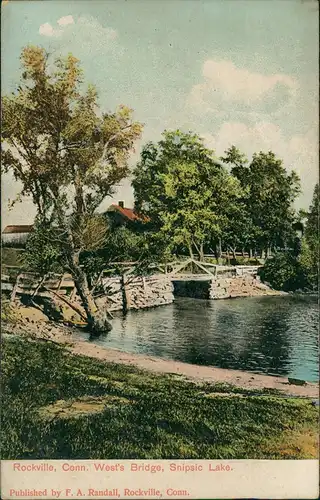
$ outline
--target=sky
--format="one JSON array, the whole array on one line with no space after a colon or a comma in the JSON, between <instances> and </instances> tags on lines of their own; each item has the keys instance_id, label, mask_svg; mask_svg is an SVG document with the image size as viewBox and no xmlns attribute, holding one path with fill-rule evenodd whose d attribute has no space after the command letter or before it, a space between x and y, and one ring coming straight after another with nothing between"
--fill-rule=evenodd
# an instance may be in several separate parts
<instances>
[{"instance_id":1,"label":"sky","mask_svg":"<svg viewBox=\"0 0 320 500\"><path fill-rule=\"evenodd\" d=\"M204 138L205 142L219 157L233 144L250 157L254 152L272 150L282 159L288 171L295 170L301 178L302 193L297 202L297 208L308 208L314 187L318 179L319 129L318 121L319 83L318 38L318 4L316 0L85 0L72 1L42 0L35 1L9 0L2 3L1 76L2 95L14 91L19 82L20 70L19 56L23 47L29 44L42 46L55 56L65 55L71 52L80 60L87 82L95 84L98 90L101 109L111 111L121 103L134 109L134 118L144 124L144 132L131 159L132 166L137 162L142 145L150 140L158 141L165 129L191 130ZM36 211L31 201L25 199L9 211L8 200L14 199L19 191L19 185L8 175L2 175L2 225L32 223ZM133 193L128 179L119 188L115 197L104 202L104 209L113 202L124 200L126 206L133 206Z\"/></svg>"}]
</instances>

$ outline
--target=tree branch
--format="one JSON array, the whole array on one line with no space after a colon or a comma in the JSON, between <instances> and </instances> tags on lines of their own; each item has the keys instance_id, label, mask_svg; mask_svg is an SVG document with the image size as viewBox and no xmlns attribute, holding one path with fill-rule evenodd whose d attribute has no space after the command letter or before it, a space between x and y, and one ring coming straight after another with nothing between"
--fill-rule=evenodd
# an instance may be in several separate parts
<instances>
[{"instance_id":1,"label":"tree branch","mask_svg":"<svg viewBox=\"0 0 320 500\"><path fill-rule=\"evenodd\" d=\"M105 158L105 156L108 148L111 142L118 137L126 130L132 127L133 124L131 122L130 124L124 127L118 132L109 138L109 140L105 143L103 151L101 158L102 162Z\"/></svg>"}]
</instances>

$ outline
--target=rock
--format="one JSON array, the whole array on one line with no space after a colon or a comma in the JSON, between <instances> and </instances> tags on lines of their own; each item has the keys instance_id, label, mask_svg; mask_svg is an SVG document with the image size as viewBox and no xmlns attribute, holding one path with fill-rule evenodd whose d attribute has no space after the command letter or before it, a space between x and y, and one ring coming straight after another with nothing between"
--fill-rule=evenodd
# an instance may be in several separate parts
<instances>
[{"instance_id":1,"label":"rock","mask_svg":"<svg viewBox=\"0 0 320 500\"><path fill-rule=\"evenodd\" d=\"M289 384L294 385L296 385L303 386L307 384L306 381L299 379L292 378L288 377L288 380Z\"/></svg>"},{"instance_id":2,"label":"rock","mask_svg":"<svg viewBox=\"0 0 320 500\"><path fill-rule=\"evenodd\" d=\"M111 323L108 321L106 312L102 311L100 311L94 316L93 320L93 324L88 324L88 328L93 335L97 335L111 331L112 327Z\"/></svg>"}]
</instances>

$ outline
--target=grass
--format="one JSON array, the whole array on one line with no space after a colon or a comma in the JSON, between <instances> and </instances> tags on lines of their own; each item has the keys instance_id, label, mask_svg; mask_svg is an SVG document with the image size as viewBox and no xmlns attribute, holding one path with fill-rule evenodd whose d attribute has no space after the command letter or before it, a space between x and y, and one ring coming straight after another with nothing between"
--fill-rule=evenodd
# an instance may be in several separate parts
<instances>
[{"instance_id":1,"label":"grass","mask_svg":"<svg viewBox=\"0 0 320 500\"><path fill-rule=\"evenodd\" d=\"M53 344L8 337L3 339L2 360L2 392L1 459L189 459L284 458L291 459L316 458L318 453L317 438L318 412L309 401L304 400L280 398L274 391L262 392L252 396L249 391L220 384L214 385L195 385L178 377L150 374L125 365L105 363L85 357L71 355L63 348Z\"/></svg>"}]
</instances>

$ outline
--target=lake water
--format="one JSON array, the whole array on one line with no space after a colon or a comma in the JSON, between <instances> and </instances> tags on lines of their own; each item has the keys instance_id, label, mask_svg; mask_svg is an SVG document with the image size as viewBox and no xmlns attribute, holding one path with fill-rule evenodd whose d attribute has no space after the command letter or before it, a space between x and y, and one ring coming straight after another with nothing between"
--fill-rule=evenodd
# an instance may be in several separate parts
<instances>
[{"instance_id":1,"label":"lake water","mask_svg":"<svg viewBox=\"0 0 320 500\"><path fill-rule=\"evenodd\" d=\"M132 311L124 318L120 315L112 319L113 331L94 342L103 346L120 349L125 352L145 354L194 364L237 369L272 375L289 376L310 381L317 381L319 377L318 356L318 331L319 313L317 299L313 297L303 296L242 298L212 301L193 299L177 298L174 304L148 310Z\"/></svg>"}]
</instances>

